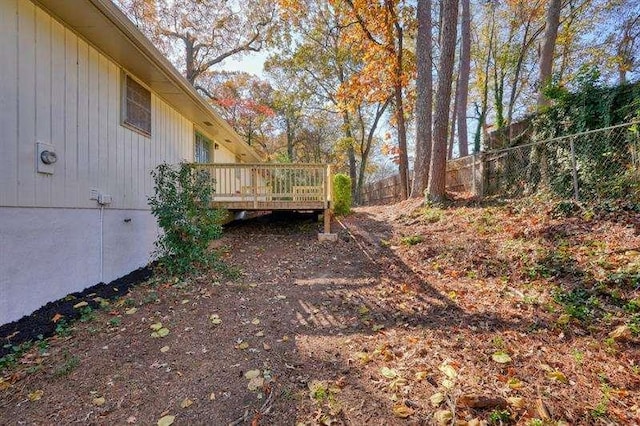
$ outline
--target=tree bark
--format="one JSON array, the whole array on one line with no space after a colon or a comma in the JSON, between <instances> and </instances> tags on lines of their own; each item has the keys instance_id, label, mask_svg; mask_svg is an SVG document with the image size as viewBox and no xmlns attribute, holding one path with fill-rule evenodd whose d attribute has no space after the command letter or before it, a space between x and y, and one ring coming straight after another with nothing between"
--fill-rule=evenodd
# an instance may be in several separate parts
<instances>
[{"instance_id":1,"label":"tree bark","mask_svg":"<svg viewBox=\"0 0 640 426\"><path fill-rule=\"evenodd\" d=\"M481 105L478 112L478 121L474 141L474 153L476 154L481 151L481 137L485 124L488 105L488 89L489 71L493 49L495 29L495 9L492 9L490 34L489 35L489 47L484 68L484 76L485 76L483 88ZM476 111L478 107L476 103Z\"/></svg>"},{"instance_id":2,"label":"tree bark","mask_svg":"<svg viewBox=\"0 0 640 426\"><path fill-rule=\"evenodd\" d=\"M562 7L562 0L550 0L548 6L546 19L544 40L541 53L539 65L539 85L538 100L537 104L539 109L549 104L548 100L544 94L544 90L551 80L555 46L557 38L558 29L560 20L560 14Z\"/></svg>"},{"instance_id":3,"label":"tree bark","mask_svg":"<svg viewBox=\"0 0 640 426\"><path fill-rule=\"evenodd\" d=\"M365 172L374 138L379 122L386 109L391 101L390 96L383 104L378 106L375 115L374 120L370 127L365 139L364 133L362 134L363 143L361 147L361 153L362 151L361 159L356 187L356 197L353 199L356 200L356 204L360 204L362 200L362 189L364 185ZM364 125L362 130L364 131Z\"/></svg>"},{"instance_id":4,"label":"tree bark","mask_svg":"<svg viewBox=\"0 0 640 426\"><path fill-rule=\"evenodd\" d=\"M616 50L618 58L618 76L619 84L622 85L627 83L627 72L633 69L634 59L634 47L637 51L636 42L640 35L640 29L636 29L640 24L640 15L628 19L623 23L621 36L619 41L618 41Z\"/></svg>"},{"instance_id":5,"label":"tree bark","mask_svg":"<svg viewBox=\"0 0 640 426\"><path fill-rule=\"evenodd\" d=\"M395 104L396 108L396 115L398 136L399 158L399 166L401 197L403 200L408 198L409 185L408 174L408 159L406 133L406 125L404 115L404 108L402 82L401 83L403 68L403 34L402 27L396 23L397 48L396 57L396 81L394 87Z\"/></svg>"},{"instance_id":6,"label":"tree bark","mask_svg":"<svg viewBox=\"0 0 640 426\"><path fill-rule=\"evenodd\" d=\"M289 162L294 162L294 138L293 129L289 118L287 117L285 118L286 126L287 149L287 154Z\"/></svg>"},{"instance_id":7,"label":"tree bark","mask_svg":"<svg viewBox=\"0 0 640 426\"><path fill-rule=\"evenodd\" d=\"M433 92L432 69L432 35L431 12L431 0L418 0L417 10L418 30L416 45L417 66L416 89L417 93L416 104L416 142L413 181L411 197L422 197L427 186L428 178L428 170L431 158L432 118L432 104Z\"/></svg>"},{"instance_id":8,"label":"tree bark","mask_svg":"<svg viewBox=\"0 0 640 426\"><path fill-rule=\"evenodd\" d=\"M458 134L459 156L463 157L468 155L467 111L471 54L470 53L471 47L470 4L469 0L461 0L462 7L461 26L461 44L459 74L457 88L457 124Z\"/></svg>"},{"instance_id":9,"label":"tree bark","mask_svg":"<svg viewBox=\"0 0 640 426\"><path fill-rule=\"evenodd\" d=\"M349 175L352 183L352 199L356 200L356 184L355 186L357 169L355 153L352 142L348 147L347 151L349 171ZM353 141L353 136L351 130L351 123L349 115L346 111L342 113L343 119L343 129L345 137Z\"/></svg>"},{"instance_id":10,"label":"tree bark","mask_svg":"<svg viewBox=\"0 0 640 426\"><path fill-rule=\"evenodd\" d=\"M187 36L182 39L184 43L185 47L186 78L193 86L195 84L195 80L198 75L195 65L195 55L194 40Z\"/></svg>"},{"instance_id":11,"label":"tree bark","mask_svg":"<svg viewBox=\"0 0 640 426\"><path fill-rule=\"evenodd\" d=\"M427 190L429 200L433 202L443 202L445 198L447 140L449 111L451 100L452 79L457 33L458 0L443 0L443 8L441 54L438 72L438 86L436 96L436 105L434 117L432 152Z\"/></svg>"},{"instance_id":12,"label":"tree bark","mask_svg":"<svg viewBox=\"0 0 640 426\"><path fill-rule=\"evenodd\" d=\"M458 80L456 80L453 101L453 105L451 111L450 128L449 133L448 150L447 159L451 160L453 157L456 129L458 111L458 107L459 89Z\"/></svg>"},{"instance_id":13,"label":"tree bark","mask_svg":"<svg viewBox=\"0 0 640 426\"><path fill-rule=\"evenodd\" d=\"M548 105L549 101L545 95L544 90L551 80L555 46L556 42L562 5L561 0L550 0L547 12L545 33L539 65L539 90L537 104L539 111ZM543 144L537 146L536 150L531 151L534 153L537 149L540 167L540 173L541 183L543 187L548 187L550 182L549 171L549 165L546 148Z\"/></svg>"}]
</instances>

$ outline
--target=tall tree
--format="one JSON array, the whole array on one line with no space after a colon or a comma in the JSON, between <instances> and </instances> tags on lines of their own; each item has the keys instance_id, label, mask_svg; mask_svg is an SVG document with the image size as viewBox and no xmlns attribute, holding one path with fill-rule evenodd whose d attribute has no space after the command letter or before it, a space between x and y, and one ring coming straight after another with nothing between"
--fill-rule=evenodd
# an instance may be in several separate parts
<instances>
[{"instance_id":1,"label":"tall tree","mask_svg":"<svg viewBox=\"0 0 640 426\"><path fill-rule=\"evenodd\" d=\"M431 0L418 0L417 9L417 15L418 27L416 45L416 60L417 66L415 110L416 118L416 130L415 153L413 183L410 197L422 197L427 186L431 158L432 138L432 102L433 98L432 55L432 29Z\"/></svg>"},{"instance_id":2,"label":"tall tree","mask_svg":"<svg viewBox=\"0 0 640 426\"><path fill-rule=\"evenodd\" d=\"M454 64L457 33L458 0L442 0L442 20L441 49L438 71L438 83L436 95L436 104L434 118L432 152L427 190L429 200L435 202L442 202L445 198L446 172L448 121L451 98L452 77Z\"/></svg>"},{"instance_id":3,"label":"tall tree","mask_svg":"<svg viewBox=\"0 0 640 426\"><path fill-rule=\"evenodd\" d=\"M461 0L462 9L461 20L461 43L459 63L459 75L456 90L457 95L456 106L458 133L459 157L468 156L467 114L469 82L471 55L471 23L470 4L469 0Z\"/></svg>"},{"instance_id":4,"label":"tall tree","mask_svg":"<svg viewBox=\"0 0 640 426\"><path fill-rule=\"evenodd\" d=\"M363 63L357 57L358 46L344 36L345 25L339 5L335 6L328 2L304 1L293 2L280 0L280 4L291 25L285 29L286 33L281 51L278 55L274 55L267 61L266 68L271 74L278 68L292 81L297 81L308 92L314 93L317 108L329 108L340 116L343 135L340 146L347 153L348 171L353 183L357 181L357 162L354 145L352 115L364 97L359 94L348 96L349 102L343 102L340 98L340 90ZM352 185L353 199L357 199L356 185ZM299 43L292 42L292 38L299 38Z\"/></svg>"},{"instance_id":5,"label":"tall tree","mask_svg":"<svg viewBox=\"0 0 640 426\"><path fill-rule=\"evenodd\" d=\"M538 0L528 4L518 3L513 16L520 26L518 33L522 34L520 45L517 51L517 58L512 69L512 76L509 99L507 108L506 127L512 124L515 105L522 84L521 80L521 76L525 62L534 43L537 40L544 29L544 25L539 24L540 17L542 16L542 8L543 2ZM511 131L511 127L509 127L509 140L514 136ZM534 25L538 25L536 29Z\"/></svg>"},{"instance_id":6,"label":"tall tree","mask_svg":"<svg viewBox=\"0 0 640 426\"><path fill-rule=\"evenodd\" d=\"M369 81L366 85L367 90L372 90L371 82L377 81L381 88L390 87L393 94L395 117L395 124L397 132L401 197L406 200L409 193L408 158L406 128L406 110L404 90L408 84L412 61L408 60L410 53L405 46L405 39L407 32L413 25L413 10L406 2L399 0L344 0L351 10L353 18L361 32L353 34L364 44L366 51L365 55L370 59L356 80L352 80L351 86L362 86L361 81ZM380 91L379 87L372 91ZM381 95L380 100L387 97Z\"/></svg>"},{"instance_id":7,"label":"tall tree","mask_svg":"<svg viewBox=\"0 0 640 426\"><path fill-rule=\"evenodd\" d=\"M360 125L359 138L359 145L358 150L361 159L355 193L356 195L355 201L359 204L361 202L362 190L364 185L367 168L371 150L373 146L375 134L380 120L391 100L390 96L384 103L375 105L375 110L369 120L365 119L363 112L364 108L359 108L358 113L358 121ZM367 132L366 127L370 127Z\"/></svg>"},{"instance_id":8,"label":"tall tree","mask_svg":"<svg viewBox=\"0 0 640 426\"><path fill-rule=\"evenodd\" d=\"M474 140L474 153L480 152L481 148L481 136L483 135L486 124L488 110L489 76L489 71L493 49L496 23L495 16L495 5L489 4L484 7L489 10L489 18L485 30L489 34L483 34L487 38L486 51L479 46L477 47L478 51L478 63L476 66L476 80L479 91L480 101L474 103L477 115L477 125Z\"/></svg>"},{"instance_id":9,"label":"tall tree","mask_svg":"<svg viewBox=\"0 0 640 426\"><path fill-rule=\"evenodd\" d=\"M537 102L538 110L542 109L550 103L545 93L545 90L551 82L553 62L562 5L561 0L550 0L547 10L544 39L539 64L539 89ZM542 186L549 186L549 173L548 169L549 165L545 144L541 144L536 147L537 149L533 151L538 153L540 165L540 175Z\"/></svg>"},{"instance_id":10,"label":"tall tree","mask_svg":"<svg viewBox=\"0 0 640 426\"><path fill-rule=\"evenodd\" d=\"M343 134L335 143L334 150L335 158L346 159L353 184L352 188L354 200L358 201L369 163L369 158L380 122L391 101L391 91L388 85L378 85L371 79L371 84L362 82L371 74L364 71L365 66L381 67L372 60L367 64L363 59L366 52L362 38L362 30L353 20L353 9L344 2L320 2L309 0L295 2L280 1L291 23L288 30L296 41L286 43L279 54L271 57L266 67L271 75L277 68L293 85L304 87L306 92L313 93L311 104L306 107L311 108L310 115L320 112L330 112L339 123Z\"/></svg>"},{"instance_id":11,"label":"tall tree","mask_svg":"<svg viewBox=\"0 0 640 426\"><path fill-rule=\"evenodd\" d=\"M275 10L271 2L264 0L252 1L240 8L238 3L225 0L116 0L119 5L144 33L156 43L157 47L175 61L189 82L206 93L209 88L197 85L199 77L227 58L249 52L256 52L261 50L268 39L275 21Z\"/></svg>"},{"instance_id":12,"label":"tall tree","mask_svg":"<svg viewBox=\"0 0 640 426\"><path fill-rule=\"evenodd\" d=\"M618 41L616 50L617 56L616 60L618 67L619 84L623 84L627 83L627 73L633 69L636 62L640 43L640 14L628 17L623 23Z\"/></svg>"},{"instance_id":13,"label":"tall tree","mask_svg":"<svg viewBox=\"0 0 640 426\"><path fill-rule=\"evenodd\" d=\"M268 154L268 144L273 134L275 114L273 107L273 89L269 83L250 74L242 72L217 72L205 74L202 79L212 88L212 104L244 140L248 144L257 148L265 154Z\"/></svg>"},{"instance_id":14,"label":"tall tree","mask_svg":"<svg viewBox=\"0 0 640 426\"><path fill-rule=\"evenodd\" d=\"M545 89L551 81L555 48L560 20L560 15L562 7L562 0L549 0L546 18L544 39L539 62L539 73L538 78L539 84L538 101L537 103L539 108L548 104L548 100L544 93Z\"/></svg>"}]
</instances>

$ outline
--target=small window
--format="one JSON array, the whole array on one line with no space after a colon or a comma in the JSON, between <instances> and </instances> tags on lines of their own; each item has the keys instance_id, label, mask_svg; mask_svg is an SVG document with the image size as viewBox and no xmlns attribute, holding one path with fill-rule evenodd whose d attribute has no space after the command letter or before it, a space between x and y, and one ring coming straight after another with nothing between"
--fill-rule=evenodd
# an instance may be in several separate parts
<instances>
[{"instance_id":1,"label":"small window","mask_svg":"<svg viewBox=\"0 0 640 426\"><path fill-rule=\"evenodd\" d=\"M195 137L195 163L212 163L213 158L211 152L212 142L200 133L196 132Z\"/></svg>"},{"instance_id":2,"label":"small window","mask_svg":"<svg viewBox=\"0 0 640 426\"><path fill-rule=\"evenodd\" d=\"M124 75L123 99L122 118L123 124L148 136L151 135L151 92L128 75Z\"/></svg>"}]
</instances>

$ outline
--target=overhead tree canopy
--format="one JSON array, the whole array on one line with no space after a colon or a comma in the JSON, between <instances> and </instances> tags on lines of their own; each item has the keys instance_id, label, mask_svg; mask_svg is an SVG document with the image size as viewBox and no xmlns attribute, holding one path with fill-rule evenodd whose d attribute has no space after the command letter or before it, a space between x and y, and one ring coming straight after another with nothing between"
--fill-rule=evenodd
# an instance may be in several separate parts
<instances>
[{"instance_id":1,"label":"overhead tree canopy","mask_svg":"<svg viewBox=\"0 0 640 426\"><path fill-rule=\"evenodd\" d=\"M292 0L239 2L222 0L114 0L185 76L213 104L247 142L261 149L269 159L285 161L330 161L352 178L353 199L359 201L361 188L368 178L394 161L398 168L403 196L422 196L428 186L433 198L442 198L445 166L439 157L442 149L449 158L480 151L489 132L502 129L501 146L517 143L520 136L511 124L557 100L546 98L545 87L574 91L585 68L596 67L603 83L629 83L639 79L640 5L636 0L527 1L515 0L504 1L462 0L455 4L445 0L375 0ZM224 70L231 58L241 58L266 49L269 55L263 77ZM412 152L414 173L410 174Z\"/></svg>"}]
</instances>

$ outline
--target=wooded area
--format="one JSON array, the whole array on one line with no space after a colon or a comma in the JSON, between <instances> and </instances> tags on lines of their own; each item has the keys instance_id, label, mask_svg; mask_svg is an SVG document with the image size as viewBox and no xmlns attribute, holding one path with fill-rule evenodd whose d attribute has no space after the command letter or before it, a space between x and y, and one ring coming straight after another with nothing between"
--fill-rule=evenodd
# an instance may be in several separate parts
<instances>
[{"instance_id":1,"label":"wooded area","mask_svg":"<svg viewBox=\"0 0 640 426\"><path fill-rule=\"evenodd\" d=\"M487 150L487 133L513 128L513 123L559 103L558 93L573 93L583 89L586 75L592 87L617 86L638 80L638 48L640 41L640 5L632 0L475 1L465 0L395 0L255 1L245 5L219 0L174 2L166 0L116 0L123 10L251 145L263 152L268 160L284 162L327 162L352 177L355 202L360 202L363 184L399 172L401 197L421 197L426 189L430 199L437 201L444 197L445 159ZM257 51L268 56L261 76L224 69L231 58L250 58ZM619 123L637 118L638 110L631 108ZM508 131L509 145L519 136ZM417 171L409 180L408 169ZM413 180L412 189L405 183Z\"/></svg>"}]
</instances>

